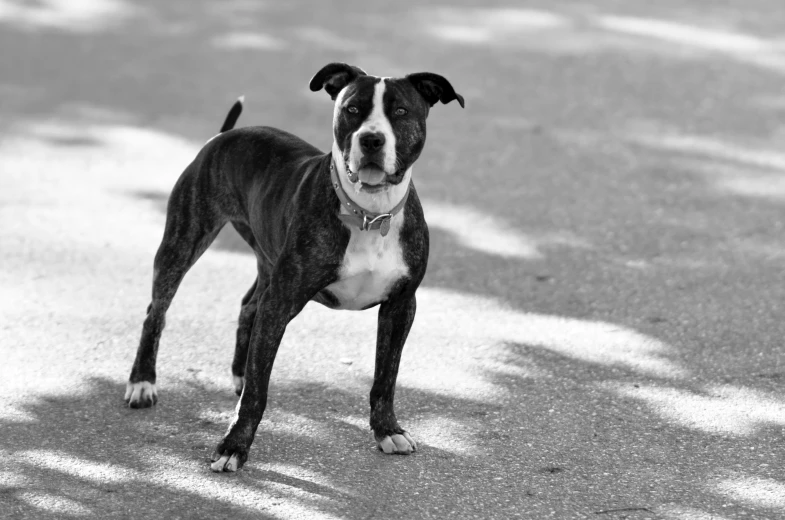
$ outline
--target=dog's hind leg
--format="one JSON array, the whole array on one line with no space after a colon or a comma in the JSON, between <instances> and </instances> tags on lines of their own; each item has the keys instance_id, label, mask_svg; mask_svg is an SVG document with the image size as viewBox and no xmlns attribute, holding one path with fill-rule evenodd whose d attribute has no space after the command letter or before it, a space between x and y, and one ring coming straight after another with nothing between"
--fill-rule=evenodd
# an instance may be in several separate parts
<instances>
[{"instance_id":1,"label":"dog's hind leg","mask_svg":"<svg viewBox=\"0 0 785 520\"><path fill-rule=\"evenodd\" d=\"M269 284L269 275L260 263L257 278L242 300L236 335L236 346L231 369L235 393L240 397L244 384L245 369L250 339L259 298L264 292ZM249 226L245 223L232 220L231 224L248 245L255 251L259 250L258 244Z\"/></svg>"},{"instance_id":2,"label":"dog's hind leg","mask_svg":"<svg viewBox=\"0 0 785 520\"><path fill-rule=\"evenodd\" d=\"M236 338L236 346L232 366L232 373L235 392L240 397L244 384L244 380L249 344L257 309L259 299L266 289L268 282L267 277L260 273L253 285L242 300L241 309L238 320L238 324Z\"/></svg>"},{"instance_id":3,"label":"dog's hind leg","mask_svg":"<svg viewBox=\"0 0 785 520\"><path fill-rule=\"evenodd\" d=\"M197 174L196 166L192 164L179 179L173 190L168 203L166 224L163 238L155 257L152 293L152 301L148 307L140 342L125 393L125 399L131 408L142 408L154 405L157 401L156 378L156 359L160 336L165 325L165 315L185 274L214 240L226 220L222 213L213 200L206 196Z\"/></svg>"}]
</instances>

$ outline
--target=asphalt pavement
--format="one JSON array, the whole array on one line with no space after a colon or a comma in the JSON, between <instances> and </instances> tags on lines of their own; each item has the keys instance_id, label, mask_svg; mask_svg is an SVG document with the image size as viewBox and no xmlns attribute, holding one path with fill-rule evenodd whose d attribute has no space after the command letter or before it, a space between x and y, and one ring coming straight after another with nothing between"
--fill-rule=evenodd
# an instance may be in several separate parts
<instances>
[{"instance_id":1,"label":"asphalt pavement","mask_svg":"<svg viewBox=\"0 0 785 520\"><path fill-rule=\"evenodd\" d=\"M15 519L106 518L497 518L729 520L785 518L785 8L779 0L583 1L332 2L64 0L0 0L0 517ZM255 278L254 258L240 238L226 230L186 277L167 316L158 359L158 406L131 411L122 400L150 295L152 260L162 235L167 196L181 171L218 128L236 96L246 94L246 107L238 125L263 124L289 130L327 151L331 144L332 105L325 93L308 91L310 76L330 61L346 61L382 77L425 71L446 75L467 103L433 107L428 123L428 141L413 174L431 232L431 259L418 298L418 314L403 355L396 395L397 417L419 444L413 456L386 456L377 449L368 426L368 398L373 372L376 311L332 311L313 303L289 325L273 371L269 404L246 465L238 474L211 474L209 458L237 404L229 372L240 300Z\"/></svg>"}]
</instances>

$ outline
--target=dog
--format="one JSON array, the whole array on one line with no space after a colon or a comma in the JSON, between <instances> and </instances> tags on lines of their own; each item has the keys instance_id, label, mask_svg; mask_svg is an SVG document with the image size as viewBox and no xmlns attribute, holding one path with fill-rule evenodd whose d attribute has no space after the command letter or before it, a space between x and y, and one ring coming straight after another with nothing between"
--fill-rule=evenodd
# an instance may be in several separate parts
<instances>
[{"instance_id":1,"label":"dog","mask_svg":"<svg viewBox=\"0 0 785 520\"><path fill-rule=\"evenodd\" d=\"M394 393L402 350L416 313L415 293L425 274L429 251L429 233L412 179L412 167L424 148L427 116L434 104L456 101L464 108L464 99L443 76L431 73L414 73L401 78L376 77L346 63L329 63L310 80L310 91L325 90L334 102L332 151L326 154L298 137L277 128L258 126L233 129L244 105L242 97L233 105L219 134L208 141L176 182L168 202L164 235L154 260L152 296L124 398L132 409L156 405L156 357L166 313L181 280L226 223L230 223L256 253L257 278L242 300L232 369L235 391L240 397L234 418L211 458L213 471L236 471L243 466L266 407L269 380L275 357L287 324L312 300L334 309L363 310L379 305L375 371L370 396L370 425L379 449L385 453L408 454L418 449L413 437L399 425L394 410Z\"/></svg>"}]
</instances>

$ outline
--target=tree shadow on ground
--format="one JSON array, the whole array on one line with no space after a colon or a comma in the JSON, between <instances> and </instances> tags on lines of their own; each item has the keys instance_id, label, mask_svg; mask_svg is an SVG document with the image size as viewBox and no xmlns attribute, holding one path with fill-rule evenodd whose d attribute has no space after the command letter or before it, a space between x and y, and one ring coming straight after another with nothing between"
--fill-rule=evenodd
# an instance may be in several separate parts
<instances>
[{"instance_id":1,"label":"tree shadow on ground","mask_svg":"<svg viewBox=\"0 0 785 520\"><path fill-rule=\"evenodd\" d=\"M694 61L651 60L624 46L591 51L591 59L546 49L439 40L425 23L389 25L389 19L406 20L407 3L347 3L340 8L303 1L285 4L228 2L218 7L209 2L120 2L139 16L87 27L65 16L62 26L53 18L8 17L0 36L8 45L25 51L8 54L0 66L8 101L0 107L2 125L58 113L80 103L109 109L110 114L202 142L214 134L227 104L243 91L250 96L241 124L269 124L290 130L326 150L329 146L330 99L307 91L307 77L329 60L365 60L399 74L408 65L442 70L468 95L467 111L439 106L429 119L429 141L417 172L421 192L436 200L446 200L496 216L523 233L568 232L589 244L586 248L559 247L548 250L539 261L520 261L456 245L447 232L434 231L433 257L425 283L495 297L525 310L614 321L638 328L674 343L712 315L724 318L735 313L717 297L715 258L716 231L689 228L697 208L725 223L727 197L704 197L705 186L685 186L680 202L693 211L680 212L674 203L672 178L662 178L662 165L633 171L628 152L599 139L581 147L563 137L563 131L578 130L580 140L590 133L580 128L616 130L634 114L693 125L692 107L700 104L704 92L690 86L725 62L711 54ZM479 10L455 6L455 12L478 16L478 24L507 14L509 23L535 22L554 8L532 0L517 10L498 10L499 2ZM753 278L772 279L773 267L755 259L739 270L746 257L720 266L737 290L751 295L760 289ZM215 248L247 252L244 243L229 229L219 236ZM684 77L684 81L646 87L633 79L651 77L652 66L666 77ZM342 17L359 22L350 39L329 23ZM556 16L586 12L582 2L568 2L550 14ZM619 2L594 2L595 11L618 9ZM660 6L678 18L684 6ZM56 74L43 64L52 62L68 73ZM694 310L708 300L712 308L695 316ZM773 311L766 324L781 331ZM646 11L647 3L639 2L626 9ZM149 194L162 207L166 194ZM668 326L651 326L651 319L664 319ZM702 246L684 253L685 241ZM739 64L721 79L732 81ZM722 119L737 129L739 117ZM757 71L762 84L771 73ZM669 222L662 222L662 213L674 213ZM57 138L77 144L81 137ZM736 15L749 16L747 6ZM733 316L736 328L744 318ZM446 23L441 15L431 23Z\"/></svg>"},{"instance_id":2,"label":"tree shadow on ground","mask_svg":"<svg viewBox=\"0 0 785 520\"><path fill-rule=\"evenodd\" d=\"M629 511L626 518L646 518L645 512L667 515L674 507L703 508L720 494L716 482L771 474L764 461L782 460L776 425L758 424L750 433L707 432L674 423L643 407L633 392L668 383L626 370L585 363L526 345L507 345L506 370L484 374L504 392L494 401L458 398L404 386L398 390L398 417L417 437L421 450L409 457L383 455L376 449L367 426L367 398L330 385L290 381L272 383L267 415L259 428L249 463L237 474L212 474L208 467L210 453L231 419L236 399L229 388L217 389L201 380L197 370L173 375L163 387L157 408L131 411L122 401L123 386L107 379L92 379L83 394L37 396L20 405L25 421L1 420L0 454L15 464L3 473L2 495L9 518L60 518L64 514L104 517L137 517L148 512L172 518L206 517L277 518L304 515L351 518L448 516L452 513L481 518L491 507L495 514L533 518L547 516L584 518L603 510L641 508L641 516ZM751 502L705 513L758 515L767 511L766 503ZM754 458L745 449L753 440L759 451Z\"/></svg>"},{"instance_id":3,"label":"tree shadow on ground","mask_svg":"<svg viewBox=\"0 0 785 520\"><path fill-rule=\"evenodd\" d=\"M144 508L176 518L198 510L206 516L236 515L294 516L318 511L339 516L446 516L454 506L465 517L496 511L527 516L592 517L595 511L642 506L667 514L668 501L708 514L763 516L782 509L776 501L720 492L756 477L781 480L782 353L784 284L779 263L737 242L752 234L755 247L783 246L768 235L782 205L715 192L711 182L688 182L661 156L646 164L637 151L585 129L625 130L628 119L643 116L685 126L715 126L735 136L765 131L732 99L739 89L753 93L780 92L779 73L748 70L712 56L696 60L647 59L619 48L607 53L558 54L550 51L479 45L458 48L423 38L423 28L387 23L415 4L395 3L367 16L356 3L354 35L320 26L343 27L344 20L326 3L259 4L261 10L243 11L250 3L132 2L152 14L150 26L139 23L89 35L45 26L32 30L2 25L0 46L18 51L4 54L0 132L17 122L59 113L76 103L110 108L113 114L202 142L216 131L226 101L246 92L252 100L243 121L284 127L326 149L329 145L329 99L306 91L308 75L330 60L354 61L376 73L408 72L404 64L445 73L468 98L466 113L442 106L429 120L429 142L422 160L423 193L489 213L522 230L569 232L590 244L588 248L553 248L539 260L508 259L464 246L443 231L435 231L427 284L497 298L522 310L623 324L672 344L694 380L641 379L627 371L582 362L534 346L510 344L504 365L523 371L541 369L544 378L491 370L486 377L508 393L493 404L404 388L399 391L401 422L421 425L423 452L409 458L381 456L365 430L365 399L322 386L295 384L275 388L249 464L238 476L211 475L206 460L232 414L233 395L184 379L166 388L156 411L123 409L121 384L96 379L84 396L60 395L25 403L32 422L3 421L0 448L13 465L0 499L12 499L12 515L57 518L65 512L136 518ZM214 247L243 252L243 241L227 230ZM137 192L163 213L168 193ZM707 510L706 503L720 504L727 497L749 505ZM54 139L56 146L92 144L77 137ZM708 84L728 86L715 100L702 88ZM770 408L749 418L742 409L756 409L756 401ZM731 424L720 409L729 402L735 407ZM646 517L646 511L617 512L616 516ZM714 423L700 407L717 412Z\"/></svg>"},{"instance_id":4,"label":"tree shadow on ground","mask_svg":"<svg viewBox=\"0 0 785 520\"><path fill-rule=\"evenodd\" d=\"M23 406L27 422L2 422L3 435L0 450L19 458L12 474L4 475L3 495L10 500L11 517L60 518L63 512L90 514L101 517L139 517L141 510L154 511L156 516L171 518L214 517L280 517L306 513L360 511L370 515L380 514L416 487L405 479L416 471L401 457L387 457L377 451L368 431L337 419L357 412L357 399L336 390L306 384L272 391L270 419L264 419L268 427L277 420L281 425L260 429L252 453L252 461L236 475L210 473L208 456L225 430L236 400L228 388L223 392L209 389L194 379L184 379L167 388L158 407L146 410L129 410L120 399L124 386L102 379L91 380L88 392L77 397L55 395L38 398ZM427 460L454 459L454 455L423 446L425 454L409 458L420 471ZM391 488L385 481L392 478L397 484ZM375 481L377 488L369 487L369 480Z\"/></svg>"}]
</instances>

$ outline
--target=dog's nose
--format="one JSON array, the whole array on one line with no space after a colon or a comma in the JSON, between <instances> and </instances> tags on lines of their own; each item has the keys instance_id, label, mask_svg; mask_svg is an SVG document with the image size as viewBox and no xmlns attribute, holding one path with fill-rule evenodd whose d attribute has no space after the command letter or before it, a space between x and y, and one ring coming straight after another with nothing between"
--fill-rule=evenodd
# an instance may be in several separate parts
<instances>
[{"instance_id":1,"label":"dog's nose","mask_svg":"<svg viewBox=\"0 0 785 520\"><path fill-rule=\"evenodd\" d=\"M359 142L361 147L364 152L370 153L375 152L382 148L385 143L385 136L381 133L366 133L359 137Z\"/></svg>"}]
</instances>

